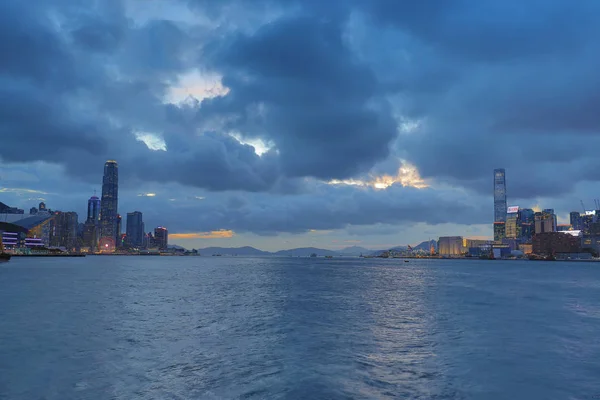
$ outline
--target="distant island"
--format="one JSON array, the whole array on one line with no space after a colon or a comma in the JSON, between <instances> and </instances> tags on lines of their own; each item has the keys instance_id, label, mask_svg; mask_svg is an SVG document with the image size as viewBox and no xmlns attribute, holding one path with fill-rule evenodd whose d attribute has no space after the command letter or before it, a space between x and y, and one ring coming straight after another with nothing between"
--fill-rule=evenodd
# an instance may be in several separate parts
<instances>
[{"instance_id":1,"label":"distant island","mask_svg":"<svg viewBox=\"0 0 600 400\"><path fill-rule=\"evenodd\" d=\"M398 251L409 250L409 246L403 245L385 249L377 250L356 246L347 247L339 250L332 250L309 247L297 248L272 252L260 250L249 246L228 248L224 247L211 247L194 249L203 256L210 256L215 255L226 256L277 256L300 257L309 257L314 254L319 257L334 257L336 256L357 257L361 255L378 255L389 250ZM428 250L433 243L436 247L435 241L425 241L411 248L415 250ZM170 245L171 248L184 249L180 246Z\"/></svg>"}]
</instances>

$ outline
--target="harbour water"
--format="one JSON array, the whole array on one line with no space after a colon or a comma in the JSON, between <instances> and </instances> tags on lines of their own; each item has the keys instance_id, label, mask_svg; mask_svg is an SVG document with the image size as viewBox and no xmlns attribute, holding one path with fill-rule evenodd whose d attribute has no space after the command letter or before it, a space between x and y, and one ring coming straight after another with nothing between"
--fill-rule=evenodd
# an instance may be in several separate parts
<instances>
[{"instance_id":1,"label":"harbour water","mask_svg":"<svg viewBox=\"0 0 600 400\"><path fill-rule=\"evenodd\" d=\"M0 399L247 399L587 399L600 398L600 264L588 263L441 260L353 259L185 257L88 257L81 259L15 259L0 265Z\"/></svg>"}]
</instances>

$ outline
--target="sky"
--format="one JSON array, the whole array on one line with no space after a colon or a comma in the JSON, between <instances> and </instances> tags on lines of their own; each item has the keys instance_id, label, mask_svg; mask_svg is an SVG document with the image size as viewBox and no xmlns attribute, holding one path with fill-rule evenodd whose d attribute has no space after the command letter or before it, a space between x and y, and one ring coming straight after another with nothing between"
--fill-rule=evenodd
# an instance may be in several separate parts
<instances>
[{"instance_id":1,"label":"sky","mask_svg":"<svg viewBox=\"0 0 600 400\"><path fill-rule=\"evenodd\" d=\"M4 0L0 22L0 202L28 209L43 199L52 210L76 211L83 222L88 197L100 192L104 161L114 158L120 164L119 212L143 211L146 227L167 226L171 242L187 248L253 246L266 250L311 246L334 249L352 246L380 249L453 235L477 238L492 237L494 168L506 168L508 205L556 209L560 222L568 222L568 212L594 208L594 199L600 198L600 77L599 2L595 0L561 1L422 0L417 2L382 0Z\"/></svg>"}]
</instances>

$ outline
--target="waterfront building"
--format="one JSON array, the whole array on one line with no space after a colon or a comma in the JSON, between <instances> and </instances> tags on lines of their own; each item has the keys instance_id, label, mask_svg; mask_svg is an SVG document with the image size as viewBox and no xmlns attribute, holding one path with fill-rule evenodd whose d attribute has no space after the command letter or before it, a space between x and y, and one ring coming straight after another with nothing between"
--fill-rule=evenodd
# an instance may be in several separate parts
<instances>
[{"instance_id":1,"label":"waterfront building","mask_svg":"<svg viewBox=\"0 0 600 400\"><path fill-rule=\"evenodd\" d=\"M131 246L141 248L144 244L144 224L142 218L142 213L138 211L127 213L126 228L127 241Z\"/></svg>"},{"instance_id":2,"label":"waterfront building","mask_svg":"<svg viewBox=\"0 0 600 400\"><path fill-rule=\"evenodd\" d=\"M51 227L50 246L55 247L64 247L69 249L77 246L78 238L78 216L76 212L57 212L54 216Z\"/></svg>"},{"instance_id":3,"label":"waterfront building","mask_svg":"<svg viewBox=\"0 0 600 400\"><path fill-rule=\"evenodd\" d=\"M463 238L460 236L453 236L451 237L440 237L438 241L438 254L442 256L460 256L463 252Z\"/></svg>"},{"instance_id":4,"label":"waterfront building","mask_svg":"<svg viewBox=\"0 0 600 400\"><path fill-rule=\"evenodd\" d=\"M156 247L161 250L166 250L168 247L168 232L167 228L158 226L160 227L155 228L154 233L154 239Z\"/></svg>"},{"instance_id":5,"label":"waterfront building","mask_svg":"<svg viewBox=\"0 0 600 400\"><path fill-rule=\"evenodd\" d=\"M99 226L92 220L88 220L84 225L82 240L83 242L83 246L89 248L90 251L94 252L98 250L99 232Z\"/></svg>"},{"instance_id":6,"label":"waterfront building","mask_svg":"<svg viewBox=\"0 0 600 400\"><path fill-rule=\"evenodd\" d=\"M105 245L103 249L107 250L114 247L117 242L118 230L118 169L117 161L109 160L105 163L104 170L101 200L100 222L101 232L101 239Z\"/></svg>"},{"instance_id":7,"label":"waterfront building","mask_svg":"<svg viewBox=\"0 0 600 400\"><path fill-rule=\"evenodd\" d=\"M30 207L30 211L29 213L30 215L34 215L37 214L38 210L36 207L32 207L31 209Z\"/></svg>"},{"instance_id":8,"label":"waterfront building","mask_svg":"<svg viewBox=\"0 0 600 400\"><path fill-rule=\"evenodd\" d=\"M100 221L100 217L101 203L100 199L95 195L88 200L87 217L86 222L91 222L96 225L98 225Z\"/></svg>"},{"instance_id":9,"label":"waterfront building","mask_svg":"<svg viewBox=\"0 0 600 400\"><path fill-rule=\"evenodd\" d=\"M47 210L46 205L44 202L40 202L38 207L39 211L45 211Z\"/></svg>"},{"instance_id":10,"label":"waterfront building","mask_svg":"<svg viewBox=\"0 0 600 400\"><path fill-rule=\"evenodd\" d=\"M579 253L581 250L581 238L568 233L569 232L545 232L543 233L538 233L533 237L532 248L534 254L546 256L555 254L556 253Z\"/></svg>"}]
</instances>

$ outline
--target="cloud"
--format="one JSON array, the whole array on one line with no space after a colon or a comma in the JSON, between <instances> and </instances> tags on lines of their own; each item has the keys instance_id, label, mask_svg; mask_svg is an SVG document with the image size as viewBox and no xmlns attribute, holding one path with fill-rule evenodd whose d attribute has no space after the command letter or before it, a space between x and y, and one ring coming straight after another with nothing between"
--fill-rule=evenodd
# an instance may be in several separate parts
<instances>
[{"instance_id":1,"label":"cloud","mask_svg":"<svg viewBox=\"0 0 600 400\"><path fill-rule=\"evenodd\" d=\"M169 238L175 240L201 239L217 239L230 238L234 236L234 232L230 230L219 230L217 231L204 232L186 233L175 233L169 234Z\"/></svg>"},{"instance_id":2,"label":"cloud","mask_svg":"<svg viewBox=\"0 0 600 400\"><path fill-rule=\"evenodd\" d=\"M5 186L44 192L55 209L71 207L84 211L85 200L100 186L102 165L106 159L118 159L121 173L120 206L135 209L143 207L149 221L168 225L176 232L229 230L264 235L345 229L356 234L375 235L419 224L489 224L492 169L506 167L509 202L553 207L562 212L578 208L578 200L597 198L595 186L600 180L600 119L599 114L600 25L595 22L600 8L598 1L558 2L480 1L475 4L463 1L247 0L156 2L141 11L134 1L103 1L86 3L64 0L7 1L0 18L0 52L12 55L0 61L0 159ZM14 192L3 192L9 200L20 201Z\"/></svg>"}]
</instances>

